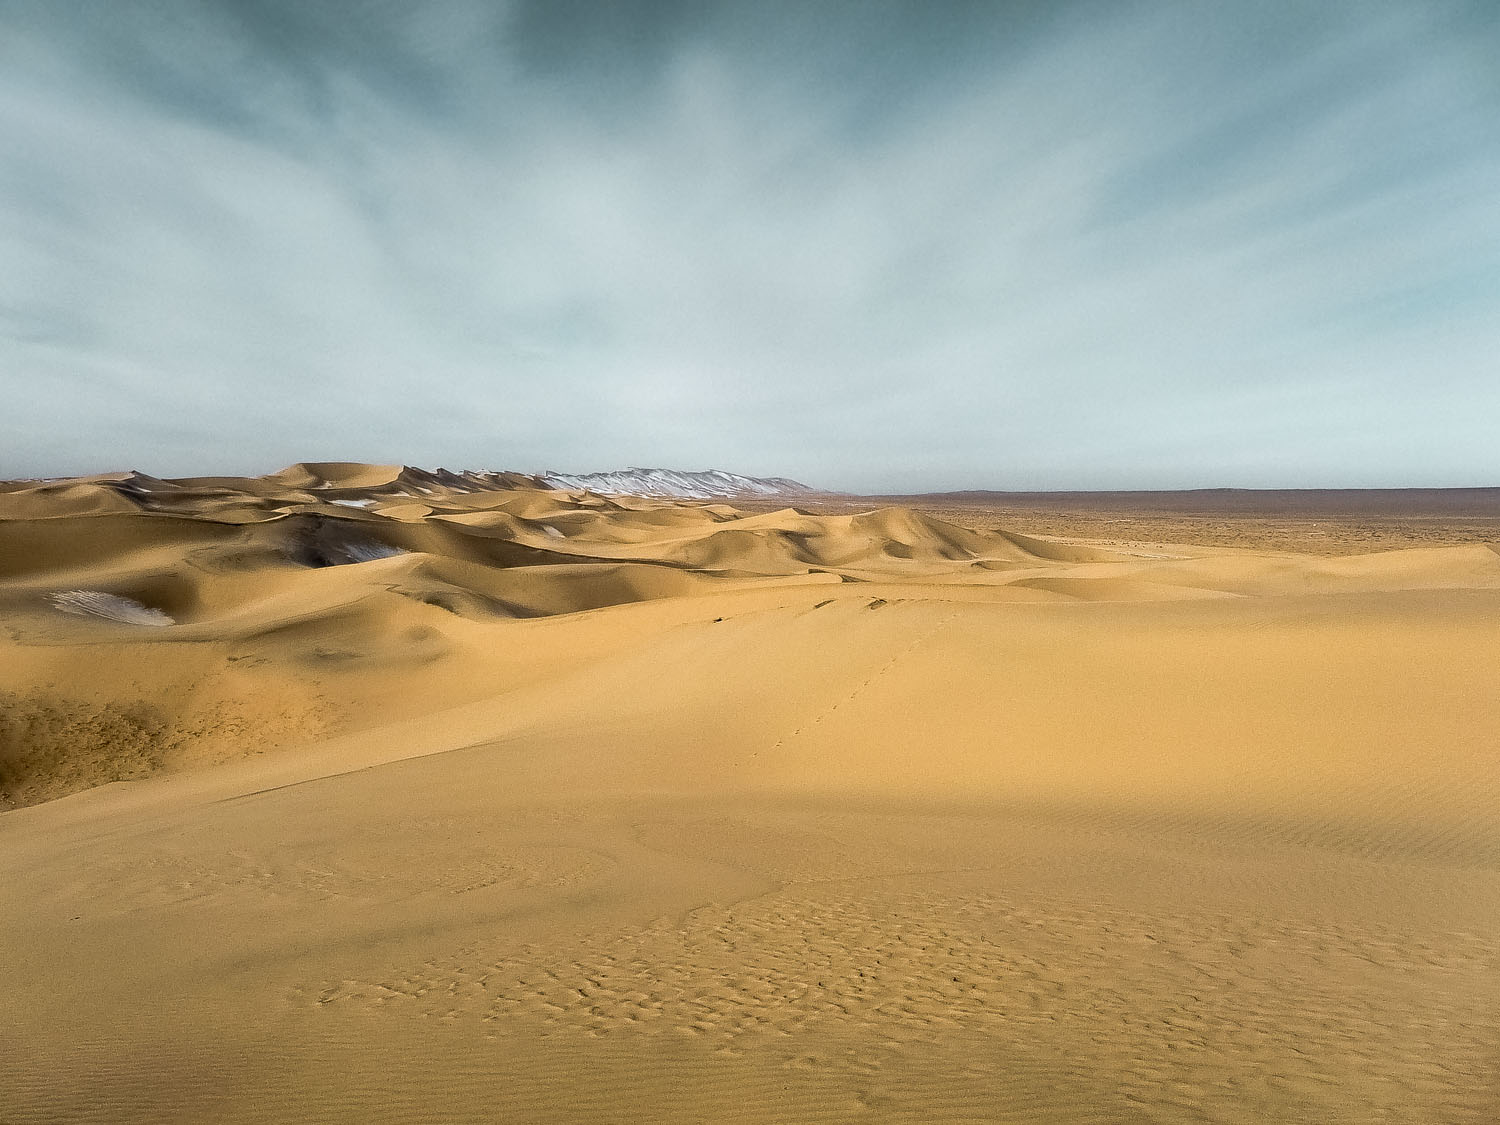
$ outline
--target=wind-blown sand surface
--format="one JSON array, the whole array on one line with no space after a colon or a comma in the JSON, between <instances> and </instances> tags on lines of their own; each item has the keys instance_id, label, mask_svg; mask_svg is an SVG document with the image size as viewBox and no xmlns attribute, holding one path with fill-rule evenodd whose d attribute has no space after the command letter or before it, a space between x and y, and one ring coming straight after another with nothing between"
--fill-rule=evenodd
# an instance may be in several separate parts
<instances>
[{"instance_id":1,"label":"wind-blown sand surface","mask_svg":"<svg viewBox=\"0 0 1500 1125\"><path fill-rule=\"evenodd\" d=\"M370 466L308 465L256 480L157 481L136 475L0 487L0 935L0 1118L7 1122L213 1120L1350 1122L1485 1123L1500 1119L1500 554L1484 543L1332 557L1255 548L1074 541L960 527L906 509L827 515L621 500Z\"/></svg>"}]
</instances>

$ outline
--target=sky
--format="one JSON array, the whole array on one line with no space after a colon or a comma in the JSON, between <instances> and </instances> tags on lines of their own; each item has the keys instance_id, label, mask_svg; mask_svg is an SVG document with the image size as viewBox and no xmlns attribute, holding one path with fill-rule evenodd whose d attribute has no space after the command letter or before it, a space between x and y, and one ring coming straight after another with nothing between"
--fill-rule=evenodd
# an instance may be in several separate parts
<instances>
[{"instance_id":1,"label":"sky","mask_svg":"<svg viewBox=\"0 0 1500 1125\"><path fill-rule=\"evenodd\" d=\"M267 472L297 460L359 460L457 468L586 471L641 465L789 476L845 491L1500 485L1500 3L1476 2L1160 3L596 0L0 0L0 477L54 476L133 468L161 476Z\"/></svg>"}]
</instances>

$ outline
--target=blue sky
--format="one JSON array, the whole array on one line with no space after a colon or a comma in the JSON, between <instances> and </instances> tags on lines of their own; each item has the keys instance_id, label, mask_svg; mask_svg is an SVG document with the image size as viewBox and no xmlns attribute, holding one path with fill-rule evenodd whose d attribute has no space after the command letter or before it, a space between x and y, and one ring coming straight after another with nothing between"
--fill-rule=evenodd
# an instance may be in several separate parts
<instances>
[{"instance_id":1,"label":"blue sky","mask_svg":"<svg viewBox=\"0 0 1500 1125\"><path fill-rule=\"evenodd\" d=\"M0 0L0 477L137 468L162 475L266 471L293 460L344 458L458 467L586 470L641 464L787 475L850 490L1500 484L1500 5L1474 4L596 3Z\"/></svg>"}]
</instances>

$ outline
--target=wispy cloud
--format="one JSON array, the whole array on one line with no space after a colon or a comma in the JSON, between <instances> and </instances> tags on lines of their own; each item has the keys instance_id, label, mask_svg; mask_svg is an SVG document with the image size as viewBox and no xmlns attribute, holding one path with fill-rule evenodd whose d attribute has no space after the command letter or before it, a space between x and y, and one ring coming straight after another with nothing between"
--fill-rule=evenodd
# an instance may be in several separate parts
<instances>
[{"instance_id":1,"label":"wispy cloud","mask_svg":"<svg viewBox=\"0 0 1500 1125\"><path fill-rule=\"evenodd\" d=\"M484 466L597 468L637 461L787 473L842 487L1466 483L1500 480L1500 84L1492 67L1500 31L1487 6L1046 6L816 5L582 5L225 3L0 4L0 475L138 465L155 472L264 469L294 458L339 456Z\"/></svg>"}]
</instances>

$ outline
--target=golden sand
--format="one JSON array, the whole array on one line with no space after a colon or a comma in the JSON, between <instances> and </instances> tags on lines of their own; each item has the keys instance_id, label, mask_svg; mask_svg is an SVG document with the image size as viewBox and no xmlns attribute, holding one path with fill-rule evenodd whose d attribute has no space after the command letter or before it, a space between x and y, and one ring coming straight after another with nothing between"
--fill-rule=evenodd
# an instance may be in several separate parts
<instances>
[{"instance_id":1,"label":"golden sand","mask_svg":"<svg viewBox=\"0 0 1500 1125\"><path fill-rule=\"evenodd\" d=\"M159 481L128 475L0 488L0 952L0 1120L1345 1122L1488 1123L1500 1119L1500 554L1483 543L1347 555L1148 541L1128 522L1115 538L967 528L903 508L821 514L612 499L367 466L308 465L256 480Z\"/></svg>"}]
</instances>

